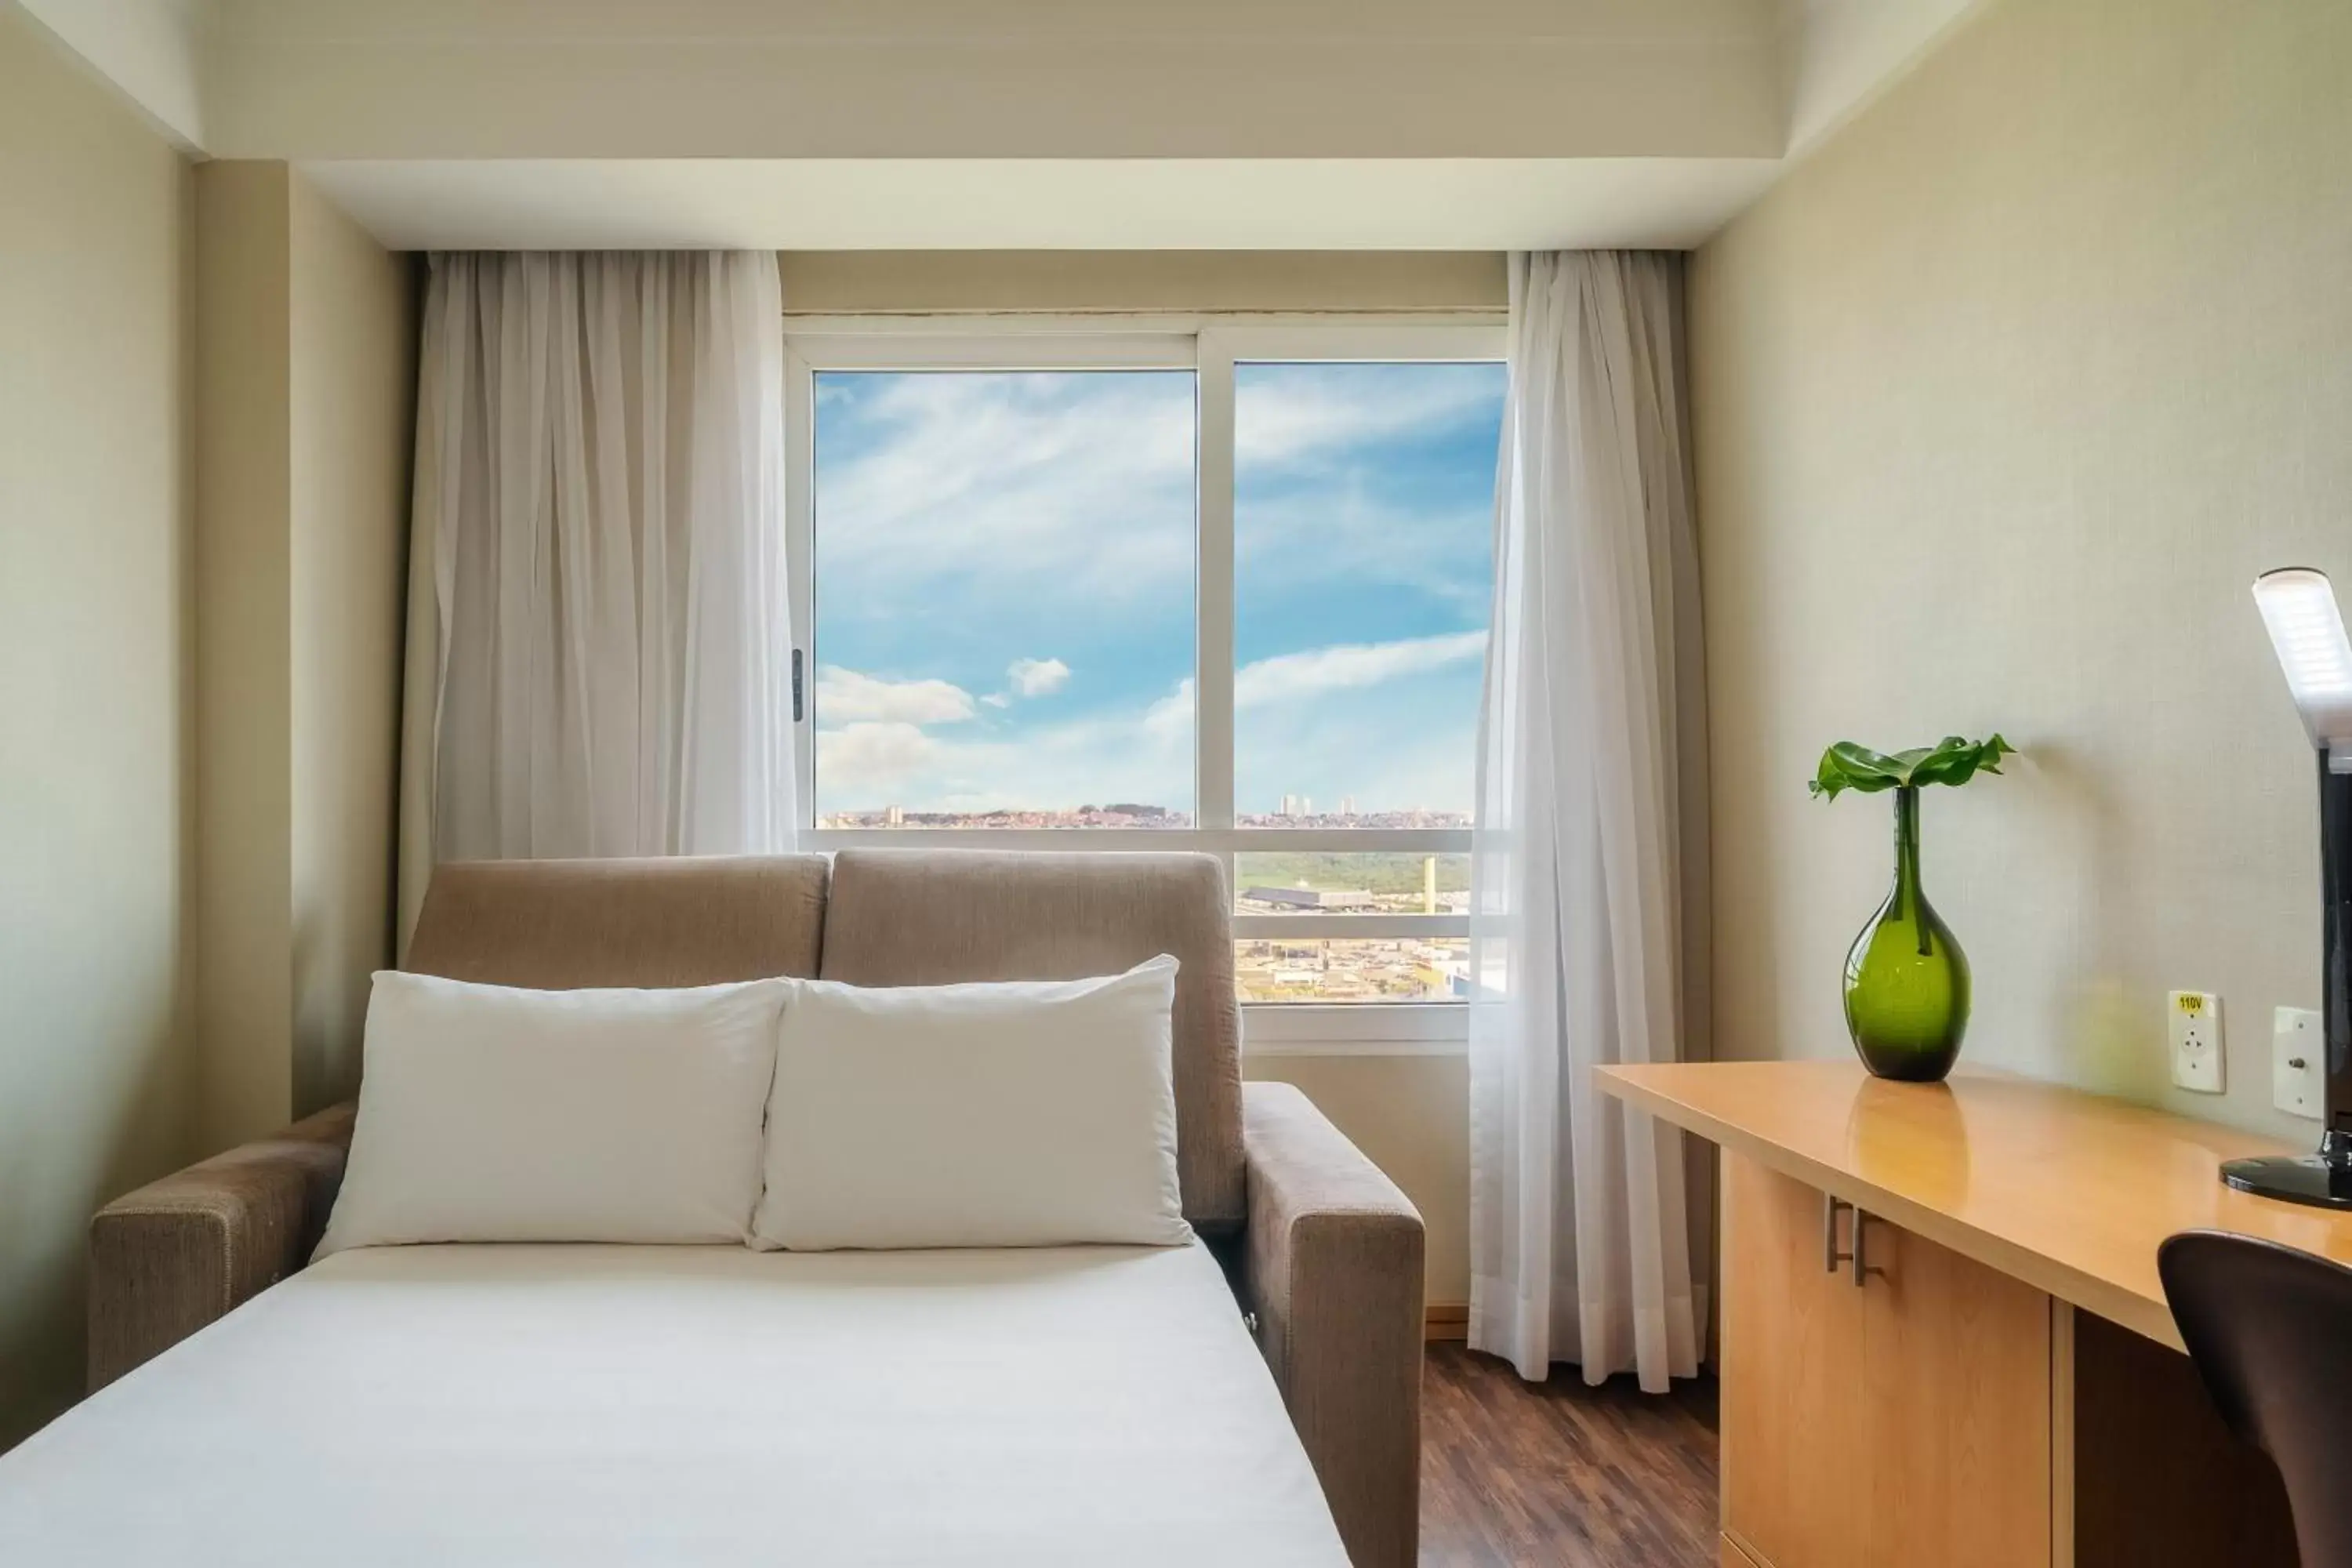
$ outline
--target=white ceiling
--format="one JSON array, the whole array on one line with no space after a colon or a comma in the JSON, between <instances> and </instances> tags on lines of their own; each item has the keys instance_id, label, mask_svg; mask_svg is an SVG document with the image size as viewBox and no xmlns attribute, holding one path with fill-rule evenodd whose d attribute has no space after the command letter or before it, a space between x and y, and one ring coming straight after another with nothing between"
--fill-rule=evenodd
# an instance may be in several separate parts
<instances>
[{"instance_id":1,"label":"white ceiling","mask_svg":"<svg viewBox=\"0 0 2352 1568\"><path fill-rule=\"evenodd\" d=\"M1978 0L2 0L35 16L198 155L289 160L387 244L402 248L738 246L790 248L1486 248L1695 245L1754 198L1785 165L1920 54Z\"/></svg>"}]
</instances>

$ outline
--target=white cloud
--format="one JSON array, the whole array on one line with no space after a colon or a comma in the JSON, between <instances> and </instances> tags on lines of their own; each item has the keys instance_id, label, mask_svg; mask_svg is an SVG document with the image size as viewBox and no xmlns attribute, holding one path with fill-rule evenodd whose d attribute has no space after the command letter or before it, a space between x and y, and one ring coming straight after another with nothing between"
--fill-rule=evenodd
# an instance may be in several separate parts
<instances>
[{"instance_id":1,"label":"white cloud","mask_svg":"<svg viewBox=\"0 0 2352 1568\"><path fill-rule=\"evenodd\" d=\"M1196 683L1193 677L1181 678L1172 693L1152 702L1143 714L1142 724L1146 733L1162 742L1172 739L1190 740L1195 720L1196 701Z\"/></svg>"},{"instance_id":2,"label":"white cloud","mask_svg":"<svg viewBox=\"0 0 2352 1568\"><path fill-rule=\"evenodd\" d=\"M1345 795L1382 808L1414 805L1454 810L1466 805L1476 720L1475 688L1415 686L1398 692L1378 689L1408 677L1475 666L1486 647L1485 633L1467 632L1379 643L1328 646L1256 661L1235 672L1244 809L1271 809L1275 791L1297 791L1336 801ZM1186 677L1156 699L1055 722L932 733L909 718L860 720L824 729L817 737L820 810L871 809L895 803L917 809L1065 808L1118 801L1189 806L1197 707L1194 682ZM838 710L822 710L828 724L837 724Z\"/></svg>"},{"instance_id":3,"label":"white cloud","mask_svg":"<svg viewBox=\"0 0 2352 1568\"><path fill-rule=\"evenodd\" d=\"M913 374L889 377L859 404L855 425L873 445L824 461L816 529L826 572L853 574L859 587L955 579L963 592L979 584L1051 584L1057 598L1119 601L1157 594L1189 572L1193 555L1193 397L1190 385L1172 377L1120 374Z\"/></svg>"},{"instance_id":4,"label":"white cloud","mask_svg":"<svg viewBox=\"0 0 2352 1568\"><path fill-rule=\"evenodd\" d=\"M1191 710L1187 681L1180 716L1171 697L1142 710L1130 709L1024 729L1016 735L968 731L955 738L934 736L908 724L854 724L817 734L817 780L820 812L870 809L895 803L917 809L978 811L999 808L1068 809L1085 804L1139 803L1188 810L1192 793Z\"/></svg>"},{"instance_id":5,"label":"white cloud","mask_svg":"<svg viewBox=\"0 0 2352 1568\"><path fill-rule=\"evenodd\" d=\"M1009 695L1000 692L985 694L979 699L980 702L988 707L1000 710L1009 708L1013 700Z\"/></svg>"},{"instance_id":6,"label":"white cloud","mask_svg":"<svg viewBox=\"0 0 2352 1568\"><path fill-rule=\"evenodd\" d=\"M819 756L826 792L848 799L863 799L877 792L887 794L939 763L944 744L912 723L901 721L861 721L819 732Z\"/></svg>"},{"instance_id":7,"label":"white cloud","mask_svg":"<svg viewBox=\"0 0 2352 1568\"><path fill-rule=\"evenodd\" d=\"M822 469L817 521L819 571L829 604L885 622L919 606L949 606L975 625L994 626L1048 613L1097 631L1188 619L1195 553L1194 401L1188 377L1126 373L915 374L820 378ZM1392 367L1324 365L1245 375L1237 390L1239 456L1254 480L1235 544L1248 581L1342 591L1363 582L1397 585L1475 611L1489 593L1484 561L1492 516L1482 503L1395 491L1385 449L1492 424L1497 378L1489 367L1464 366L1404 375ZM860 654L858 663L887 666L887 655Z\"/></svg>"},{"instance_id":8,"label":"white cloud","mask_svg":"<svg viewBox=\"0 0 2352 1568\"><path fill-rule=\"evenodd\" d=\"M1355 592L1360 583L1399 586L1483 616L1492 595L1488 544L1494 521L1491 507L1440 509L1401 504L1352 477L1346 482L1254 498L1240 509L1236 521L1237 570L1244 582L1276 583L1335 594Z\"/></svg>"},{"instance_id":9,"label":"white cloud","mask_svg":"<svg viewBox=\"0 0 2352 1568\"><path fill-rule=\"evenodd\" d=\"M1277 374L1242 377L1235 389L1236 461L1244 465L1286 466L1306 462L1334 448L1360 448L1403 436L1422 436L1451 428L1468 417L1485 417L1495 405L1492 374L1443 373L1404 375L1381 371L1367 374L1351 366L1284 366Z\"/></svg>"},{"instance_id":10,"label":"white cloud","mask_svg":"<svg viewBox=\"0 0 2352 1568\"><path fill-rule=\"evenodd\" d=\"M821 731L817 742L820 810L875 809L891 803L923 810L1051 809L1130 800L1181 809L1190 805L1195 693L1189 679L1148 704L1024 729L1016 735L971 730L932 735L913 725L866 723ZM1360 686L1330 689L1318 701L1250 707L1238 715L1239 805L1245 811L1272 810L1281 792L1304 793L1321 802L1353 796L1365 809L1468 808L1476 728L1476 694L1458 681L1434 690L1421 685L1395 693Z\"/></svg>"},{"instance_id":11,"label":"white cloud","mask_svg":"<svg viewBox=\"0 0 2352 1568\"><path fill-rule=\"evenodd\" d=\"M1237 569L1245 582L1308 585L1340 593L1358 582L1388 584L1450 601L1466 612L1480 607L1491 592L1486 559L1493 523L1489 485L1495 459L1486 454L1465 473L1462 447L1437 468L1397 451L1493 430L1500 374L1489 366L1436 366L1404 374L1397 366L1290 365L1244 376L1237 386L1236 438L1241 487L1236 517Z\"/></svg>"},{"instance_id":12,"label":"white cloud","mask_svg":"<svg viewBox=\"0 0 2352 1568\"><path fill-rule=\"evenodd\" d=\"M1399 677L1483 658L1488 642L1486 632L1475 631L1371 644L1336 645L1277 656L1250 663L1235 672L1234 700L1237 709L1290 702L1335 691L1374 686Z\"/></svg>"},{"instance_id":13,"label":"white cloud","mask_svg":"<svg viewBox=\"0 0 2352 1568\"><path fill-rule=\"evenodd\" d=\"M833 725L877 722L916 726L969 720L974 716L974 699L964 689L942 679L892 680L835 666L820 667L816 686L817 712L821 721Z\"/></svg>"},{"instance_id":14,"label":"white cloud","mask_svg":"<svg viewBox=\"0 0 2352 1568\"><path fill-rule=\"evenodd\" d=\"M1274 811L1284 793L1307 795L1326 810L1350 797L1360 811L1405 810L1467 811L1473 805L1478 714L1476 688L1455 666L1456 679L1430 690L1425 684L1397 693L1370 688L1340 692L1314 702L1244 710L1236 716L1236 808L1244 813Z\"/></svg>"},{"instance_id":15,"label":"white cloud","mask_svg":"<svg viewBox=\"0 0 2352 1568\"><path fill-rule=\"evenodd\" d=\"M1069 667L1059 658L1041 659L1024 658L1015 660L1008 667L1007 676L1014 691L1025 699L1051 694L1066 685L1071 674Z\"/></svg>"}]
</instances>

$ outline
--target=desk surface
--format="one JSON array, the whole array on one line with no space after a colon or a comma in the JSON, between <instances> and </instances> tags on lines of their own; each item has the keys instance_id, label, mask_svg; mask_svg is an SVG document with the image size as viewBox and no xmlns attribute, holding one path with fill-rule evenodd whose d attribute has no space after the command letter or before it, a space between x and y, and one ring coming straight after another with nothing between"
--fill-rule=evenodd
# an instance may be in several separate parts
<instances>
[{"instance_id":1,"label":"desk surface","mask_svg":"<svg viewBox=\"0 0 2352 1568\"><path fill-rule=\"evenodd\" d=\"M2223 1159L2288 1151L2263 1137L2021 1078L1962 1069L1940 1086L1899 1083L1871 1079L1856 1062L1667 1063L1597 1068L1602 1089L1654 1115L2165 1344L2181 1346L2155 1267L2158 1243L2180 1229L2209 1228L2247 1233L2352 1264L2352 1216L2257 1197L2225 1188L2216 1172Z\"/></svg>"}]
</instances>

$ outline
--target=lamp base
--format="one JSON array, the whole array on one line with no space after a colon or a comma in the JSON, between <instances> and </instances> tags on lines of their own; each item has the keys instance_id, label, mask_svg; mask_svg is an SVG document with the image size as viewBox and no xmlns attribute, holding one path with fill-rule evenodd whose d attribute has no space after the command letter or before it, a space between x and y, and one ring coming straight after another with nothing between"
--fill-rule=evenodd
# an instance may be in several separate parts
<instances>
[{"instance_id":1,"label":"lamp base","mask_svg":"<svg viewBox=\"0 0 2352 1568\"><path fill-rule=\"evenodd\" d=\"M2333 1163L2315 1155L2294 1157L2284 1156L2247 1158L2225 1162L2221 1167L2221 1179L2229 1187L2258 1195L2319 1207L2352 1210L2352 1164Z\"/></svg>"}]
</instances>

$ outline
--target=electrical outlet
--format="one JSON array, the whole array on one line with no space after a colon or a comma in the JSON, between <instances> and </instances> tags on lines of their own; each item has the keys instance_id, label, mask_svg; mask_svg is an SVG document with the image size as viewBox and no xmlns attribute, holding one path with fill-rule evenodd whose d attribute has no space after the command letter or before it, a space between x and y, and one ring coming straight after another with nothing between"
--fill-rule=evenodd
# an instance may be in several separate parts
<instances>
[{"instance_id":1,"label":"electrical outlet","mask_svg":"<svg viewBox=\"0 0 2352 1568\"><path fill-rule=\"evenodd\" d=\"M2275 1109L2298 1116L2321 1120L2325 1100L2322 1015L2315 1010L2281 1006L2274 1010L2273 1064L2273 1091Z\"/></svg>"},{"instance_id":2,"label":"electrical outlet","mask_svg":"<svg viewBox=\"0 0 2352 1568\"><path fill-rule=\"evenodd\" d=\"M2178 1088L2196 1092L2220 1094L2225 1090L2225 1077L2220 996L2216 994L2181 991L2168 994L2168 1009L2172 1081Z\"/></svg>"}]
</instances>

